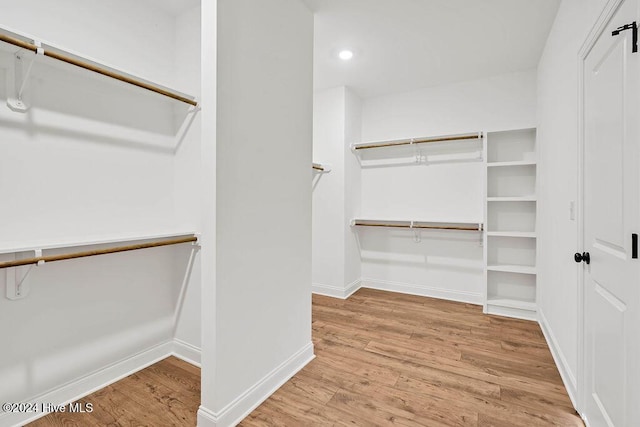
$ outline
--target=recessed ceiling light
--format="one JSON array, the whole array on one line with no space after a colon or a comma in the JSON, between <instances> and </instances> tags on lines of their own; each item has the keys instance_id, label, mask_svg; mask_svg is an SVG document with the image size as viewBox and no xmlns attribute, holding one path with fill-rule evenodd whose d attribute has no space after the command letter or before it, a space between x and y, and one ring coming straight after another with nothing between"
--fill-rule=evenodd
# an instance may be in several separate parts
<instances>
[{"instance_id":1,"label":"recessed ceiling light","mask_svg":"<svg viewBox=\"0 0 640 427\"><path fill-rule=\"evenodd\" d=\"M353 52L349 50L341 50L338 55L340 59L347 61L348 60L352 59L353 55Z\"/></svg>"}]
</instances>

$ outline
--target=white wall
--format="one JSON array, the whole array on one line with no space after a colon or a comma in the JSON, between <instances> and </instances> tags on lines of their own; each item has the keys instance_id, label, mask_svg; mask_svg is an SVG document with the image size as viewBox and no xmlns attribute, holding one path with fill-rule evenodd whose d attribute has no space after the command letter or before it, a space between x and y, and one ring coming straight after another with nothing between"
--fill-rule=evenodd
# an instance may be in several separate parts
<instances>
[{"instance_id":1,"label":"white wall","mask_svg":"<svg viewBox=\"0 0 640 427\"><path fill-rule=\"evenodd\" d=\"M314 173L313 188L313 213L312 240L313 244L312 279L314 292L344 298L357 287L360 279L360 254L355 235L349 224L360 208L359 198L360 192L360 166L350 150L350 143L359 141L361 124L361 100L346 87L338 87L314 93L314 132L313 155L314 161L329 164L332 172L323 174Z\"/></svg>"},{"instance_id":2,"label":"white wall","mask_svg":"<svg viewBox=\"0 0 640 427\"><path fill-rule=\"evenodd\" d=\"M84 241L94 237L138 236L177 231L197 225L197 217L181 218L183 210L177 206L176 165L192 144L199 144L197 124L190 128L182 146L178 147L180 118L185 116L186 108L155 94L47 60L36 64L24 97L32 108L25 114L11 112L4 103L8 95L5 80L14 49L4 46L0 57L0 191L5 201L0 218L1 248L38 242ZM28 401L41 394L172 339L176 304L182 275L187 266L188 248L153 249L53 263L34 268L29 277L31 289L29 297L15 302L5 298L5 272L0 272L0 322L15 326L6 330L0 355L0 401ZM198 53L197 38L193 42L171 14L127 1L63 0L53 3L45 0L25 3L3 2L0 25L24 32L156 82L182 89L198 91L177 75L176 31L187 44L185 54ZM188 20L198 19L196 10Z\"/></svg>"},{"instance_id":3,"label":"white wall","mask_svg":"<svg viewBox=\"0 0 640 427\"><path fill-rule=\"evenodd\" d=\"M541 319L551 333L554 347L560 360L560 368L570 395L575 399L578 356L578 300L577 277L578 267L573 260L573 255L577 250L577 223L569 219L569 203L577 200L577 177L578 155L577 149L578 125L578 52L606 0L563 0L548 40L538 68L538 144L539 150L538 183L538 249L537 253L538 271L538 303Z\"/></svg>"},{"instance_id":4,"label":"white wall","mask_svg":"<svg viewBox=\"0 0 640 427\"><path fill-rule=\"evenodd\" d=\"M536 71L529 71L497 76L486 79L421 89L415 91L364 100L361 140L369 141L534 127L536 114ZM480 145L466 144L462 152L446 158L447 148L424 147L422 153L429 156L428 161L441 163L415 164L415 150L363 150L358 155L362 163L361 214L363 218L463 222L483 222L483 164L473 158ZM406 230L359 228L358 233L362 256L363 285L478 303L482 303L483 281L483 260L479 233L451 232L422 232L421 243L415 243L413 233Z\"/></svg>"},{"instance_id":5,"label":"white wall","mask_svg":"<svg viewBox=\"0 0 640 427\"><path fill-rule=\"evenodd\" d=\"M350 225L350 219L360 216L361 208L362 175L358 159L351 151L351 144L359 142L362 138L362 100L352 91L347 88L345 94L345 117L344 142L342 149L345 167L344 172L346 202L344 207L343 236L345 243L345 276L344 283L347 285L359 282L362 276L361 257L356 231Z\"/></svg>"},{"instance_id":6,"label":"white wall","mask_svg":"<svg viewBox=\"0 0 640 427\"><path fill-rule=\"evenodd\" d=\"M218 0L217 5L217 128L216 145L217 167L216 260L215 293L210 292L208 278L203 296L215 304L215 325L203 324L203 386L202 405L199 412L199 425L232 425L313 357L311 338L311 200L312 78L313 19L310 11L299 0Z\"/></svg>"},{"instance_id":7,"label":"white wall","mask_svg":"<svg viewBox=\"0 0 640 427\"><path fill-rule=\"evenodd\" d=\"M192 113L185 116L178 114L176 118L182 129L179 134L184 136L179 142L179 146L175 153L174 174L174 200L178 227L187 230L202 231L202 189L207 187L200 184L202 180L201 161L201 125L202 113ZM175 79L177 86L189 94L201 94L201 77L201 10L199 6L187 10L176 17L175 39L177 48L175 54ZM184 292L184 298L175 337L196 349L200 348L201 322L201 274L200 253L194 261L189 281ZM177 265L176 270L180 274L185 273L184 266ZM181 282L183 277L178 278Z\"/></svg>"},{"instance_id":8,"label":"white wall","mask_svg":"<svg viewBox=\"0 0 640 427\"><path fill-rule=\"evenodd\" d=\"M344 279L344 244L343 233L345 226L344 209L345 205L344 148L345 104L345 87L340 87L314 93L313 124L313 161L330 164L332 169L330 173L321 174L314 172L313 187L312 242L312 281L315 292L325 287L325 294L332 288L341 295L345 286Z\"/></svg>"}]
</instances>

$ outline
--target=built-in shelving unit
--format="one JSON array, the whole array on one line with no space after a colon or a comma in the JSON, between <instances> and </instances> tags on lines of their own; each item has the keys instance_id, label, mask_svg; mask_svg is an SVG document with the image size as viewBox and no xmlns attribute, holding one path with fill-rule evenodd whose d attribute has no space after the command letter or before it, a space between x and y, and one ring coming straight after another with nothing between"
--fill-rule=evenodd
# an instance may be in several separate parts
<instances>
[{"instance_id":1,"label":"built-in shelving unit","mask_svg":"<svg viewBox=\"0 0 640 427\"><path fill-rule=\"evenodd\" d=\"M484 313L534 320L536 316L536 219L537 208L536 187L536 129L523 129L510 131L488 133L485 146L486 170L486 200L485 207L486 229L486 243L484 251L486 291L484 309Z\"/></svg>"}]
</instances>

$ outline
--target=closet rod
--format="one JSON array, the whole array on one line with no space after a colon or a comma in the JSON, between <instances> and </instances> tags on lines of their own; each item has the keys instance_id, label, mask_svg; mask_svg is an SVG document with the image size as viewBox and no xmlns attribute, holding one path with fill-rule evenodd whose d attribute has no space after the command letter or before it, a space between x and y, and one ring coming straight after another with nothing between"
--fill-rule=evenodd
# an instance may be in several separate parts
<instances>
[{"instance_id":1,"label":"closet rod","mask_svg":"<svg viewBox=\"0 0 640 427\"><path fill-rule=\"evenodd\" d=\"M366 143L353 145L353 150L398 146L419 144L440 142L455 141L478 139L482 139L483 137L482 132L474 133L459 135L419 138L415 138L375 143Z\"/></svg>"},{"instance_id":2,"label":"closet rod","mask_svg":"<svg viewBox=\"0 0 640 427\"><path fill-rule=\"evenodd\" d=\"M403 224L379 222L367 222L354 220L352 225L355 226L380 227L402 228L415 229L451 230L468 231L483 231L483 224L465 225L461 224L433 225L423 225L415 223Z\"/></svg>"},{"instance_id":3,"label":"closet rod","mask_svg":"<svg viewBox=\"0 0 640 427\"><path fill-rule=\"evenodd\" d=\"M57 255L34 257L0 263L0 269L5 268L22 266L26 265L37 264L41 261L46 262L44 263L92 256L108 254L135 250L193 242L198 240L196 236L190 236L181 238L167 239L153 242L114 247L110 248L79 252Z\"/></svg>"},{"instance_id":4,"label":"closet rod","mask_svg":"<svg viewBox=\"0 0 640 427\"><path fill-rule=\"evenodd\" d=\"M40 48L44 55L75 66L118 80L168 97L194 106L199 105L196 101L164 89L155 85L144 82L95 65L71 57L62 53ZM30 51L37 53L39 48L34 44L27 42L15 37L9 36L4 34L0 34L0 41L11 44Z\"/></svg>"}]
</instances>

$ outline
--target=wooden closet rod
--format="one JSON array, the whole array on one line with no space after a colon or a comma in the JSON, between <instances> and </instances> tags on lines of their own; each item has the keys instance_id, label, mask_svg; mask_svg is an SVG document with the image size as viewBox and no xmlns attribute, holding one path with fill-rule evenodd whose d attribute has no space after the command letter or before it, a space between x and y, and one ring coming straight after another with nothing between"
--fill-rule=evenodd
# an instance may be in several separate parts
<instances>
[{"instance_id":1,"label":"wooden closet rod","mask_svg":"<svg viewBox=\"0 0 640 427\"><path fill-rule=\"evenodd\" d=\"M53 51L43 49L44 55L75 66L124 82L136 86L168 97L194 106L199 105L196 101L164 89L155 85L123 75L113 71L79 60L67 55ZM0 34L0 41L2 41L36 53L38 50L38 46L15 37L9 36L4 34Z\"/></svg>"},{"instance_id":2,"label":"wooden closet rod","mask_svg":"<svg viewBox=\"0 0 640 427\"><path fill-rule=\"evenodd\" d=\"M381 227L401 228L416 229L450 230L471 231L482 231L483 227L482 223L474 226L470 225L456 224L428 225L424 224L400 224L396 223L374 222L367 222L355 220L353 223L354 226Z\"/></svg>"},{"instance_id":3,"label":"wooden closet rod","mask_svg":"<svg viewBox=\"0 0 640 427\"><path fill-rule=\"evenodd\" d=\"M181 238L167 239L153 242L114 247L110 248L56 255L28 258L0 263L0 269L5 268L36 264L41 261L50 262L66 260L85 257L108 254L136 250L171 245L193 242L198 240L196 236L190 236Z\"/></svg>"},{"instance_id":4,"label":"wooden closet rod","mask_svg":"<svg viewBox=\"0 0 640 427\"><path fill-rule=\"evenodd\" d=\"M456 141L478 139L482 139L484 135L480 132L474 133L461 135L457 135L434 137L416 138L382 142L376 143L366 143L352 146L356 150L365 149L398 146L431 143L439 142Z\"/></svg>"}]
</instances>

